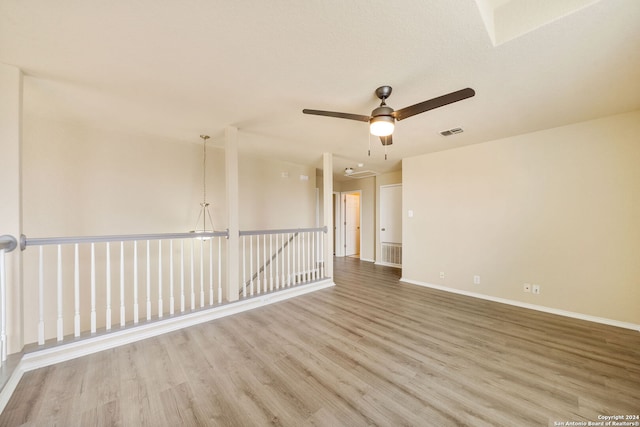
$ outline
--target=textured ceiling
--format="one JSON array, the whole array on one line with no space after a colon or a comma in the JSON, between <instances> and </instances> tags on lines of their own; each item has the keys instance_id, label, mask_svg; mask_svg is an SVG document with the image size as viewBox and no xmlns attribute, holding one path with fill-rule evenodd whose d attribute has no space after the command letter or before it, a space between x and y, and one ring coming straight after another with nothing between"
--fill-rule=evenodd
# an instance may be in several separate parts
<instances>
[{"instance_id":1,"label":"textured ceiling","mask_svg":"<svg viewBox=\"0 0 640 427\"><path fill-rule=\"evenodd\" d=\"M172 139L179 143L200 143L199 134L222 135L225 126L238 126L241 149L298 163L318 165L323 152L334 152L336 172L363 162L365 169L383 172L399 169L401 158L491 140L633 110L640 109L640 0L602 0L494 47L475 0L345 1L341 0L293 1L132 0L117 2L82 0L0 0L0 62L20 67L25 73L25 115L43 115L87 126ZM372 155L367 157L369 138L366 123L301 114L303 108L338 111L367 115L379 104L373 90L380 85L394 86L388 104L397 109L466 87L475 88L477 96L399 122L386 162L380 142L372 138ZM462 126L466 132L445 138L438 131Z\"/></svg>"}]
</instances>

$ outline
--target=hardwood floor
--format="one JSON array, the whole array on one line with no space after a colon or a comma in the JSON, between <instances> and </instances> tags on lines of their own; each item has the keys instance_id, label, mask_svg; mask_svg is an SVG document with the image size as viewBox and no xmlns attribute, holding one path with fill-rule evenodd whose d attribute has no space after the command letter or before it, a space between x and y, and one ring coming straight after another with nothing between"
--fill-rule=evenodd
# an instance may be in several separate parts
<instances>
[{"instance_id":1,"label":"hardwood floor","mask_svg":"<svg viewBox=\"0 0 640 427\"><path fill-rule=\"evenodd\" d=\"M0 426L66 426L111 425L134 426L258 426L262 425L313 426L415 425L420 426L542 426L581 421L599 422L599 416L640 414L640 332L599 325L400 283L399 270L343 257L335 261L336 287L248 312L26 373L0 418Z\"/></svg>"}]
</instances>

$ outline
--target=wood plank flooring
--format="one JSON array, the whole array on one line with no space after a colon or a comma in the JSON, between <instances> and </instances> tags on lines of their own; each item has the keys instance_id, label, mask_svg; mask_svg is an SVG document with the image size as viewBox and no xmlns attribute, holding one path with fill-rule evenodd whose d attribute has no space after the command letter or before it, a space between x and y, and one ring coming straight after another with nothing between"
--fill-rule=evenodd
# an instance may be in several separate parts
<instances>
[{"instance_id":1,"label":"wood plank flooring","mask_svg":"<svg viewBox=\"0 0 640 427\"><path fill-rule=\"evenodd\" d=\"M0 418L0 426L251 426L272 425L295 426L401 426L547 426L555 423L599 421L598 415L640 415L640 333L561 317L400 283L399 270L341 257L335 261L336 287L234 316L26 373Z\"/></svg>"}]
</instances>

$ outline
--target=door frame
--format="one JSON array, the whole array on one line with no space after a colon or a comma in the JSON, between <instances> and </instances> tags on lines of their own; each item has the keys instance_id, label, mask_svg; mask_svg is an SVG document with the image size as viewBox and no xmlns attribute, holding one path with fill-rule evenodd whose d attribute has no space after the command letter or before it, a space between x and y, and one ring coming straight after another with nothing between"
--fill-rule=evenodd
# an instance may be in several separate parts
<instances>
[{"instance_id":1,"label":"door frame","mask_svg":"<svg viewBox=\"0 0 640 427\"><path fill-rule=\"evenodd\" d=\"M389 264L383 261L383 250L382 233L381 229L383 225L381 222L383 197L381 193L383 188L398 187L403 188L403 183L398 183L379 185L377 196L378 196L376 214L377 212L376 225L376 259L375 263L379 265L391 265L401 267L400 265ZM399 216L401 230L404 227L404 216L402 206L400 208L400 218ZM402 245L401 241L399 245Z\"/></svg>"},{"instance_id":2,"label":"door frame","mask_svg":"<svg viewBox=\"0 0 640 427\"><path fill-rule=\"evenodd\" d=\"M361 227L362 223L362 190L352 190L350 191L334 192L334 202L336 199L338 203L334 203L334 231L335 257L344 257L346 252L345 249L345 236L346 228L344 223L346 219L345 216L345 198L347 194L357 194L359 199L359 221L360 225L359 242L360 253L362 250L362 231Z\"/></svg>"}]
</instances>

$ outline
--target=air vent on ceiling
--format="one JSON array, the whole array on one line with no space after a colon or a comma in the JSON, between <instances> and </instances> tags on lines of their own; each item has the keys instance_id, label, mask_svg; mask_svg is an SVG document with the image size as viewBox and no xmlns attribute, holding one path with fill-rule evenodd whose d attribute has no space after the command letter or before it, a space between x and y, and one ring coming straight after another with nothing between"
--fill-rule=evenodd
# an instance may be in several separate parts
<instances>
[{"instance_id":1,"label":"air vent on ceiling","mask_svg":"<svg viewBox=\"0 0 640 427\"><path fill-rule=\"evenodd\" d=\"M443 136L448 136L461 133L465 131L460 127L455 127L457 128L453 128L446 130L442 131L439 133Z\"/></svg>"}]
</instances>

